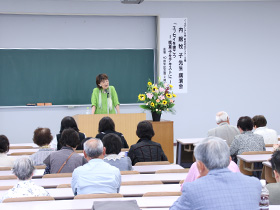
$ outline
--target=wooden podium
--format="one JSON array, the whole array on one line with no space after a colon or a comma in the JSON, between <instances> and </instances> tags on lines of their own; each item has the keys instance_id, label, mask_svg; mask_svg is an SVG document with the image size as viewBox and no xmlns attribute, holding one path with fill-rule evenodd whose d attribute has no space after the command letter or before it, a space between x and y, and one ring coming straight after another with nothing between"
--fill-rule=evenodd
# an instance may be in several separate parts
<instances>
[{"instance_id":1,"label":"wooden podium","mask_svg":"<svg viewBox=\"0 0 280 210\"><path fill-rule=\"evenodd\" d=\"M99 122L103 117L107 116L111 117L115 124L115 129L117 132L121 132L124 136L129 146L136 143L137 142L139 138L137 137L136 132L137 126L140 121L146 120L146 114L144 113L133 113L131 114L101 114L77 115L73 116L76 121L81 132L85 133L87 137L95 137L98 133L98 128Z\"/></svg>"},{"instance_id":2,"label":"wooden podium","mask_svg":"<svg viewBox=\"0 0 280 210\"><path fill-rule=\"evenodd\" d=\"M174 162L174 157L173 134L173 121L161 121L157 122L149 121L152 123L155 134L155 136L151 139L155 142L156 142L160 143L163 149L165 154L167 157L169 162L172 163Z\"/></svg>"}]
</instances>

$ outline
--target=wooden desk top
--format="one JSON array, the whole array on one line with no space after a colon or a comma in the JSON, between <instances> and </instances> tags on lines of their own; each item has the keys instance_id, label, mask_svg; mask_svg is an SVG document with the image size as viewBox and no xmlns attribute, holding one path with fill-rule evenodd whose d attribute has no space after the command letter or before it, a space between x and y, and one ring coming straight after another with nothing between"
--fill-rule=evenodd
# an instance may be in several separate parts
<instances>
[{"instance_id":1,"label":"wooden desk top","mask_svg":"<svg viewBox=\"0 0 280 210\"><path fill-rule=\"evenodd\" d=\"M123 175L121 176L122 182L133 181L161 181L165 183L178 183L182 180L185 179L188 173L164 173L160 174L143 174ZM34 183L40 186L42 186L46 188L55 188L57 185L62 184L70 184L72 179L72 177L66 177L62 178L56 178L36 179L32 179ZM0 186L13 186L19 181L16 179L12 180L0 180Z\"/></svg>"},{"instance_id":2,"label":"wooden desk top","mask_svg":"<svg viewBox=\"0 0 280 210\"><path fill-rule=\"evenodd\" d=\"M180 184L157 184L155 185L127 185L121 186L120 191L119 193L123 195L125 197L140 197L144 194L148 192L180 192L181 189ZM45 189L51 194L49 195L53 197L57 200L73 199L74 195L72 191L72 188L55 188L51 189ZM6 190L2 190L4 191L0 191L0 197L5 193L8 191Z\"/></svg>"},{"instance_id":3,"label":"wooden desk top","mask_svg":"<svg viewBox=\"0 0 280 210\"><path fill-rule=\"evenodd\" d=\"M256 155L238 155L236 156L246 162L261 162L269 160L271 158L272 154L260 154Z\"/></svg>"},{"instance_id":4,"label":"wooden desk top","mask_svg":"<svg viewBox=\"0 0 280 210\"><path fill-rule=\"evenodd\" d=\"M9 155L12 153L27 152L34 152L34 153L38 151L40 149L38 148L35 148L31 149L10 149L8 153L6 154Z\"/></svg>"},{"instance_id":5,"label":"wooden desk top","mask_svg":"<svg viewBox=\"0 0 280 210\"><path fill-rule=\"evenodd\" d=\"M102 201L119 200L117 201L124 200L136 200L140 208L169 208L178 198L178 196L157 196L155 197L140 197L114 198L92 199L67 200L47 201L26 202L2 203L0 205L0 209L11 210L19 209L22 210L36 210L40 209L41 210L60 209L69 210L67 209L80 210L91 210L94 201Z\"/></svg>"},{"instance_id":6,"label":"wooden desk top","mask_svg":"<svg viewBox=\"0 0 280 210\"><path fill-rule=\"evenodd\" d=\"M181 144L182 145L186 145L193 144L197 143L202 140L206 138L189 138L187 139L177 139L177 142Z\"/></svg>"}]
</instances>

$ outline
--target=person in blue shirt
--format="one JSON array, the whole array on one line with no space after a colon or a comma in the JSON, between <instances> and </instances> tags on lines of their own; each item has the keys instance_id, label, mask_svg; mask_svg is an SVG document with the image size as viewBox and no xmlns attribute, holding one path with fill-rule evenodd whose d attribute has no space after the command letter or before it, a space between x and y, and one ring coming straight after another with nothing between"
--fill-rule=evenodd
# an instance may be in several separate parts
<instances>
[{"instance_id":1,"label":"person in blue shirt","mask_svg":"<svg viewBox=\"0 0 280 210\"><path fill-rule=\"evenodd\" d=\"M103 161L103 159L106 153L106 149L103 145L102 141L98 139L90 139L84 143L84 156L88 161L88 163L82 166L75 169L72 175L72 180L71 184L74 195L87 194L118 193L120 188L121 182L121 175L119 169Z\"/></svg>"}]
</instances>

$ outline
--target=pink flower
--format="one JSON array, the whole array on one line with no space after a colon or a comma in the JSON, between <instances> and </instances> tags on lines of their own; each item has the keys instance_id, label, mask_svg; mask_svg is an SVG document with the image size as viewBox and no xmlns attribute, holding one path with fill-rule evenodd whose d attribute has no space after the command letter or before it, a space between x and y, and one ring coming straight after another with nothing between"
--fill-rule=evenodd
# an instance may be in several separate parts
<instances>
[{"instance_id":1,"label":"pink flower","mask_svg":"<svg viewBox=\"0 0 280 210\"><path fill-rule=\"evenodd\" d=\"M160 99L157 99L156 102L159 103L160 101Z\"/></svg>"},{"instance_id":2,"label":"pink flower","mask_svg":"<svg viewBox=\"0 0 280 210\"><path fill-rule=\"evenodd\" d=\"M164 92L166 90L164 88L160 87L159 90L159 92Z\"/></svg>"},{"instance_id":3,"label":"pink flower","mask_svg":"<svg viewBox=\"0 0 280 210\"><path fill-rule=\"evenodd\" d=\"M171 98L170 101L172 104L174 102Z\"/></svg>"},{"instance_id":4,"label":"pink flower","mask_svg":"<svg viewBox=\"0 0 280 210\"><path fill-rule=\"evenodd\" d=\"M147 98L152 99L153 95L152 93L147 93L146 96L147 94Z\"/></svg>"},{"instance_id":5,"label":"pink flower","mask_svg":"<svg viewBox=\"0 0 280 210\"><path fill-rule=\"evenodd\" d=\"M165 96L164 95L160 95L159 97L158 95L158 99L163 100L165 99Z\"/></svg>"}]
</instances>

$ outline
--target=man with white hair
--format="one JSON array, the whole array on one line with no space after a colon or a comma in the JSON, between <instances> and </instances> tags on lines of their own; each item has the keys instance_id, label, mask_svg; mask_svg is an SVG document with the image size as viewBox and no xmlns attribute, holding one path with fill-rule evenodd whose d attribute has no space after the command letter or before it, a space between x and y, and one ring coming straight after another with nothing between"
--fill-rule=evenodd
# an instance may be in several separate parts
<instances>
[{"instance_id":1,"label":"man with white hair","mask_svg":"<svg viewBox=\"0 0 280 210\"><path fill-rule=\"evenodd\" d=\"M229 118L228 114L226 112L222 111L221 111L216 114L216 122L218 125L219 126L208 131L208 137L211 136L213 136L221 138L227 141L227 144L230 146L233 140L236 135L240 134L239 129L238 131L237 127L230 125Z\"/></svg>"},{"instance_id":2,"label":"man with white hair","mask_svg":"<svg viewBox=\"0 0 280 210\"><path fill-rule=\"evenodd\" d=\"M261 194L261 186L260 182L257 178L244 175L241 173L233 173L227 168L229 164L230 158L229 147L223 140L217 137L210 137L203 140L197 144L194 150L194 154L196 159L198 169L201 177L194 181L184 183L182 190L182 194L171 207L170 210L185 210L189 209L193 210L200 209L215 209L237 210L259 209L259 202Z\"/></svg>"},{"instance_id":3,"label":"man with white hair","mask_svg":"<svg viewBox=\"0 0 280 210\"><path fill-rule=\"evenodd\" d=\"M101 140L92 138L84 143L84 150L83 152L85 157L88 161L88 163L75 169L72 175L72 182L71 184L74 195L82 194L113 193L118 193L120 188L121 181L121 177L119 169L103 161L104 156L106 153L106 148L104 148Z\"/></svg>"}]
</instances>

